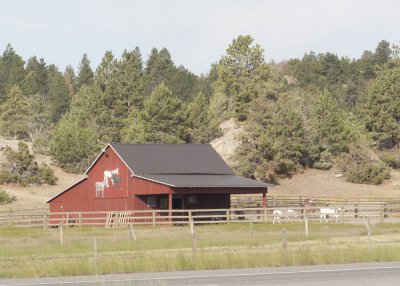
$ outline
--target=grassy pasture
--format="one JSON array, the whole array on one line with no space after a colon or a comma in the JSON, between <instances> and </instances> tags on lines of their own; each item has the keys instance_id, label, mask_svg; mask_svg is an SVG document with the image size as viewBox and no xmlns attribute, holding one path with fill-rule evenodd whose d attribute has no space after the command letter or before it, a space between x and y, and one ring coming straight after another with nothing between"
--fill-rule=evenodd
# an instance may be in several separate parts
<instances>
[{"instance_id":1,"label":"grassy pasture","mask_svg":"<svg viewBox=\"0 0 400 286\"><path fill-rule=\"evenodd\" d=\"M74 227L63 229L63 246L60 245L60 229L13 228L0 228L0 278L35 277L137 272L252 267L366 262L375 261L400 261L400 224L380 224L372 225L372 249L369 251L367 232L364 225L330 223L326 224L309 223L309 236L305 236L304 225L299 223L291 223L279 225L265 224L254 224L251 232L249 222L230 224L196 226L196 248L193 252L193 237L188 226L144 227L135 227L136 241L131 239L129 229L81 228ZM282 248L282 227L287 230L287 249Z\"/></svg>"}]
</instances>

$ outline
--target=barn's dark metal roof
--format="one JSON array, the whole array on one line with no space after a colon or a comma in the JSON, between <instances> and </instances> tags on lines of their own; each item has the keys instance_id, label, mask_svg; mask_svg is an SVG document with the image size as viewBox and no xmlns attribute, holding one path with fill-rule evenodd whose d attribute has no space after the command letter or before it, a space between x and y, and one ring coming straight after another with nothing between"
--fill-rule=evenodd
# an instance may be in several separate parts
<instances>
[{"instance_id":1,"label":"barn's dark metal roof","mask_svg":"<svg viewBox=\"0 0 400 286\"><path fill-rule=\"evenodd\" d=\"M190 187L224 187L247 188L266 188L272 185L258 181L235 176L230 168L214 149L210 144L126 144L114 143L110 145L130 169L134 176L178 188Z\"/></svg>"},{"instance_id":2,"label":"barn's dark metal roof","mask_svg":"<svg viewBox=\"0 0 400 286\"><path fill-rule=\"evenodd\" d=\"M233 175L233 172L213 148L210 144L126 144L112 143L111 146L134 173L139 175L148 174L206 174Z\"/></svg>"},{"instance_id":3,"label":"barn's dark metal roof","mask_svg":"<svg viewBox=\"0 0 400 286\"><path fill-rule=\"evenodd\" d=\"M179 175L173 174L168 175L152 175L136 176L144 179L151 181L171 186L171 187L184 188L208 187L213 188L230 188L234 187L239 188L266 188L271 186L270 184L233 175L213 175L191 174Z\"/></svg>"}]
</instances>

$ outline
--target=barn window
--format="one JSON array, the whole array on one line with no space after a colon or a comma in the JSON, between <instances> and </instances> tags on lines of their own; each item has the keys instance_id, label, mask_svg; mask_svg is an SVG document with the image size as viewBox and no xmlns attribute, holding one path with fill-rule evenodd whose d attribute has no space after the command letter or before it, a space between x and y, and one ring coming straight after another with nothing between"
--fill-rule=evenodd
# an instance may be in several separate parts
<instances>
[{"instance_id":1,"label":"barn window","mask_svg":"<svg viewBox=\"0 0 400 286\"><path fill-rule=\"evenodd\" d=\"M160 201L160 209L167 209L168 207L168 198L161 198Z\"/></svg>"},{"instance_id":2,"label":"barn window","mask_svg":"<svg viewBox=\"0 0 400 286\"><path fill-rule=\"evenodd\" d=\"M188 199L188 203L191 204L197 204L197 196L189 196Z\"/></svg>"},{"instance_id":3,"label":"barn window","mask_svg":"<svg viewBox=\"0 0 400 286\"><path fill-rule=\"evenodd\" d=\"M147 206L153 208L155 208L157 206L156 202L156 198L154 196L150 196L148 197L147 198Z\"/></svg>"}]
</instances>

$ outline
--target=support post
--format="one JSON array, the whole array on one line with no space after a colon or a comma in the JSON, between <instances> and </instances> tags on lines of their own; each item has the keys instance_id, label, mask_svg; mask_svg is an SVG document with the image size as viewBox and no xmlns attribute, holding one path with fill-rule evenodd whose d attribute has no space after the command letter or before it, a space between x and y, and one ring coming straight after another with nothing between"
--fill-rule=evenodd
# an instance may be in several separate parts
<instances>
[{"instance_id":1,"label":"support post","mask_svg":"<svg viewBox=\"0 0 400 286\"><path fill-rule=\"evenodd\" d=\"M266 196L266 192L263 192L262 195L262 207L265 208L266 208L267 203Z\"/></svg>"},{"instance_id":2,"label":"support post","mask_svg":"<svg viewBox=\"0 0 400 286\"><path fill-rule=\"evenodd\" d=\"M368 222L365 223L365 226L367 230L368 240L368 250L369 254L371 254L372 248L372 244L371 229L370 224L368 219Z\"/></svg>"},{"instance_id":3,"label":"support post","mask_svg":"<svg viewBox=\"0 0 400 286\"><path fill-rule=\"evenodd\" d=\"M132 223L129 223L130 234L131 240L135 240L136 242L137 238L136 235L134 231Z\"/></svg>"},{"instance_id":4,"label":"support post","mask_svg":"<svg viewBox=\"0 0 400 286\"><path fill-rule=\"evenodd\" d=\"M156 225L156 214L154 210L152 212L152 224L154 228Z\"/></svg>"},{"instance_id":5,"label":"support post","mask_svg":"<svg viewBox=\"0 0 400 286\"><path fill-rule=\"evenodd\" d=\"M287 231L284 227L282 230L282 250L283 258L283 262L286 267L287 263Z\"/></svg>"},{"instance_id":6,"label":"support post","mask_svg":"<svg viewBox=\"0 0 400 286\"><path fill-rule=\"evenodd\" d=\"M251 215L250 220L250 237L253 238L253 218Z\"/></svg>"},{"instance_id":7,"label":"support post","mask_svg":"<svg viewBox=\"0 0 400 286\"><path fill-rule=\"evenodd\" d=\"M43 216L43 227L46 232L48 225L47 217L47 213L46 212Z\"/></svg>"},{"instance_id":8,"label":"support post","mask_svg":"<svg viewBox=\"0 0 400 286\"><path fill-rule=\"evenodd\" d=\"M172 222L172 193L169 193L168 198L169 203L168 204L169 212L168 210L169 222Z\"/></svg>"},{"instance_id":9,"label":"support post","mask_svg":"<svg viewBox=\"0 0 400 286\"><path fill-rule=\"evenodd\" d=\"M60 244L62 247L64 243L63 236L63 224L60 224Z\"/></svg>"},{"instance_id":10,"label":"support post","mask_svg":"<svg viewBox=\"0 0 400 286\"><path fill-rule=\"evenodd\" d=\"M197 249L197 241L196 232L194 231L192 235L192 251L193 259L196 259Z\"/></svg>"},{"instance_id":11,"label":"support post","mask_svg":"<svg viewBox=\"0 0 400 286\"><path fill-rule=\"evenodd\" d=\"M229 208L226 212L226 221L228 225L230 222L230 211Z\"/></svg>"},{"instance_id":12,"label":"support post","mask_svg":"<svg viewBox=\"0 0 400 286\"><path fill-rule=\"evenodd\" d=\"M341 217L342 215L341 219L343 225L344 224L345 216L345 209L342 205L341 210Z\"/></svg>"},{"instance_id":13,"label":"support post","mask_svg":"<svg viewBox=\"0 0 400 286\"><path fill-rule=\"evenodd\" d=\"M308 224L307 211L305 206L304 209L304 215L305 231L305 235L308 236L309 232Z\"/></svg>"},{"instance_id":14,"label":"support post","mask_svg":"<svg viewBox=\"0 0 400 286\"><path fill-rule=\"evenodd\" d=\"M192 235L193 233L193 221L192 212L190 209L188 212L189 226L191 230Z\"/></svg>"},{"instance_id":15,"label":"support post","mask_svg":"<svg viewBox=\"0 0 400 286\"><path fill-rule=\"evenodd\" d=\"M97 244L97 240L98 239L94 238L94 267L97 274L97 251L98 253Z\"/></svg>"},{"instance_id":16,"label":"support post","mask_svg":"<svg viewBox=\"0 0 400 286\"><path fill-rule=\"evenodd\" d=\"M80 211L78 215L79 217L79 228L83 227L82 226L82 214Z\"/></svg>"}]
</instances>

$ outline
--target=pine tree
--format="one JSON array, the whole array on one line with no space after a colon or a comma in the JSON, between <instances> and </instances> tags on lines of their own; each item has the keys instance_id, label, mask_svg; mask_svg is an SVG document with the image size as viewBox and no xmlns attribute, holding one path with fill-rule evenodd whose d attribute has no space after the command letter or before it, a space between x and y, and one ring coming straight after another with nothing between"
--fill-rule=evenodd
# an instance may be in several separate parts
<instances>
[{"instance_id":1,"label":"pine tree","mask_svg":"<svg viewBox=\"0 0 400 286\"><path fill-rule=\"evenodd\" d=\"M6 97L6 101L0 106L0 131L3 136L7 137L11 137L15 139L29 139L29 125L31 122L32 111L29 107L28 97L27 99L22 93L22 90L16 85L11 88Z\"/></svg>"},{"instance_id":2,"label":"pine tree","mask_svg":"<svg viewBox=\"0 0 400 286\"><path fill-rule=\"evenodd\" d=\"M340 110L335 100L328 90L326 89L318 95L313 105L312 112L312 116L311 120L315 136L314 140L316 145L319 145L322 151L327 151L333 154L337 154L341 152L347 152L349 143L353 142L356 138L354 131L349 125L348 121L344 112Z\"/></svg>"},{"instance_id":3,"label":"pine tree","mask_svg":"<svg viewBox=\"0 0 400 286\"><path fill-rule=\"evenodd\" d=\"M399 102L400 86L400 66L396 65L393 67L386 65L377 75L376 79L372 81L369 87L367 95L364 102L360 105L358 110L367 131L380 149L390 149L396 146L399 147L400 137L400 106Z\"/></svg>"},{"instance_id":4,"label":"pine tree","mask_svg":"<svg viewBox=\"0 0 400 286\"><path fill-rule=\"evenodd\" d=\"M70 97L68 88L64 80L62 73L59 72L56 66L50 65L48 68L48 88L46 96L46 102L49 106L50 118L53 123L57 123L64 113L68 111L70 107L71 97Z\"/></svg>"},{"instance_id":5,"label":"pine tree","mask_svg":"<svg viewBox=\"0 0 400 286\"><path fill-rule=\"evenodd\" d=\"M0 71L0 100L2 95L6 94L12 86L17 85L22 86L22 82L25 77L24 62L20 56L16 54L16 53L10 44L8 44L1 58Z\"/></svg>"},{"instance_id":6,"label":"pine tree","mask_svg":"<svg viewBox=\"0 0 400 286\"><path fill-rule=\"evenodd\" d=\"M94 74L90 66L90 61L86 53L83 54L78 70L78 75L76 81L76 87L78 90L84 85L89 85L93 82L94 76Z\"/></svg>"},{"instance_id":7,"label":"pine tree","mask_svg":"<svg viewBox=\"0 0 400 286\"><path fill-rule=\"evenodd\" d=\"M205 143L210 142L213 136L212 135L217 132L215 131L210 124L210 120L208 112L208 106L209 104L207 98L200 92L188 106L186 110L185 118L185 122L187 126L187 131L189 135L191 143Z\"/></svg>"},{"instance_id":8,"label":"pine tree","mask_svg":"<svg viewBox=\"0 0 400 286\"><path fill-rule=\"evenodd\" d=\"M248 105L252 100L262 94L263 86L264 82L268 79L269 73L269 67L264 63L263 51L259 45L252 45L254 39L249 36L240 36L234 40L228 48L225 56L223 56L218 65L218 79L215 83L214 88L214 96L220 97L220 100L215 100L211 99L211 102L218 101L220 102L219 106L222 107L218 112L223 112L228 114L227 116L233 115L242 120L246 119L249 112ZM224 100L225 103L219 101Z\"/></svg>"},{"instance_id":9,"label":"pine tree","mask_svg":"<svg viewBox=\"0 0 400 286\"><path fill-rule=\"evenodd\" d=\"M82 126L79 121L72 118L67 113L60 121L54 131L53 138L50 147L50 153L60 166L69 171L76 172L80 172L87 168L96 155L100 148L95 132L90 128Z\"/></svg>"},{"instance_id":10,"label":"pine tree","mask_svg":"<svg viewBox=\"0 0 400 286\"><path fill-rule=\"evenodd\" d=\"M145 99L143 109L134 108L125 122L125 128L121 131L123 142L147 143L182 143L186 140L184 129L183 112L184 106L181 100L173 95L168 87L163 83L162 83Z\"/></svg>"}]
</instances>

